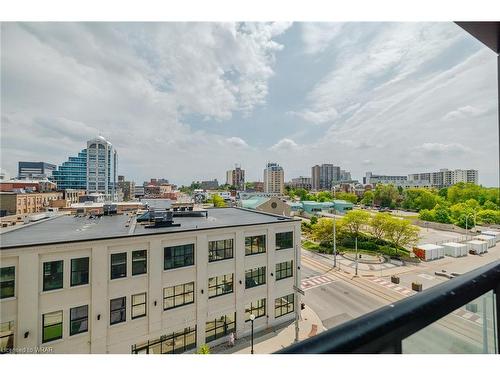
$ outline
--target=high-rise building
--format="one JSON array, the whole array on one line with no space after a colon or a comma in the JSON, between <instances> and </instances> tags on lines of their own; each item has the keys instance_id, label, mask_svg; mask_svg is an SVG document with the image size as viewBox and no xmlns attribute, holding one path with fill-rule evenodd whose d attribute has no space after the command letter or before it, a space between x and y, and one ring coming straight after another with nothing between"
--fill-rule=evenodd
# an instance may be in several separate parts
<instances>
[{"instance_id":1,"label":"high-rise building","mask_svg":"<svg viewBox=\"0 0 500 375\"><path fill-rule=\"evenodd\" d=\"M244 190L245 188L245 170L241 169L242 168L237 165L235 165L235 169L229 170L226 173L226 184L234 186L238 190Z\"/></svg>"},{"instance_id":2,"label":"high-rise building","mask_svg":"<svg viewBox=\"0 0 500 375\"><path fill-rule=\"evenodd\" d=\"M337 181L350 181L351 179L351 173L348 171L342 170L341 168L340 173L340 179Z\"/></svg>"},{"instance_id":3,"label":"high-rise building","mask_svg":"<svg viewBox=\"0 0 500 375\"><path fill-rule=\"evenodd\" d=\"M53 172L51 180L57 183L58 189L63 190L68 189L87 190L87 149L84 149L79 152L77 156L70 156L67 161L64 162Z\"/></svg>"},{"instance_id":4,"label":"high-rise building","mask_svg":"<svg viewBox=\"0 0 500 375\"><path fill-rule=\"evenodd\" d=\"M312 167L312 190L331 190L333 185L334 181L341 181L341 168L332 164L323 164L321 165L316 165Z\"/></svg>"},{"instance_id":5,"label":"high-rise building","mask_svg":"<svg viewBox=\"0 0 500 375\"><path fill-rule=\"evenodd\" d=\"M18 164L18 179L44 179L52 177L52 173L56 170L56 165L44 162L26 162L20 161Z\"/></svg>"},{"instance_id":6,"label":"high-rise building","mask_svg":"<svg viewBox=\"0 0 500 375\"><path fill-rule=\"evenodd\" d=\"M67 161L62 163L57 170L52 173L52 180L56 182L59 189L85 189L87 194L94 193L99 193L106 194L109 199L116 200L117 171L117 154L111 143L107 141L104 137L100 136L87 142L87 148L82 150L76 157L69 157Z\"/></svg>"},{"instance_id":7,"label":"high-rise building","mask_svg":"<svg viewBox=\"0 0 500 375\"><path fill-rule=\"evenodd\" d=\"M478 170L469 169L467 170L463 170L459 169L455 170L442 169L437 172L432 172L412 174L407 175L409 181L417 182L426 183L431 186L438 188L447 187L455 184L461 182L478 184Z\"/></svg>"},{"instance_id":8,"label":"high-rise building","mask_svg":"<svg viewBox=\"0 0 500 375\"><path fill-rule=\"evenodd\" d=\"M278 163L269 163L268 162L264 171L264 192L268 193L272 193L283 194L284 190L284 170Z\"/></svg>"},{"instance_id":9,"label":"high-rise building","mask_svg":"<svg viewBox=\"0 0 500 375\"><path fill-rule=\"evenodd\" d=\"M135 194L135 182L131 181L126 181L124 176L118 176L118 182L117 186L119 190L120 188L123 194L123 199L124 201L128 201L133 199Z\"/></svg>"},{"instance_id":10,"label":"high-rise building","mask_svg":"<svg viewBox=\"0 0 500 375\"><path fill-rule=\"evenodd\" d=\"M99 136L87 142L87 193L100 193L108 195L113 199L115 197L117 178L117 155L116 151L111 143L101 136Z\"/></svg>"}]
</instances>

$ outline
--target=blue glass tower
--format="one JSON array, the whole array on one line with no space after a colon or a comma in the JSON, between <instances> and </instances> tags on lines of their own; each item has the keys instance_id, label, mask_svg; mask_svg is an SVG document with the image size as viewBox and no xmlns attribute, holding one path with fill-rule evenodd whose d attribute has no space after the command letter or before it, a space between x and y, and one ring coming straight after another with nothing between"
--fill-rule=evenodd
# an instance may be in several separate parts
<instances>
[{"instance_id":1,"label":"blue glass tower","mask_svg":"<svg viewBox=\"0 0 500 375\"><path fill-rule=\"evenodd\" d=\"M87 190L87 149L83 149L76 157L69 157L68 161L62 163L57 170L52 172L52 180L57 183L58 189L74 189Z\"/></svg>"}]
</instances>

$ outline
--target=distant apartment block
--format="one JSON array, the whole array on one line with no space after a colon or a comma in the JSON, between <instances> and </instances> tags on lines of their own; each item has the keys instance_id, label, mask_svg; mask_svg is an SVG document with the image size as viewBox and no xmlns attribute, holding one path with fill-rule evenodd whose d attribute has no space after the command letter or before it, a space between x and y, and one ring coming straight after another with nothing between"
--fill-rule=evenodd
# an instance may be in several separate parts
<instances>
[{"instance_id":1,"label":"distant apartment block","mask_svg":"<svg viewBox=\"0 0 500 375\"><path fill-rule=\"evenodd\" d=\"M6 215L26 215L44 212L46 208L51 207L51 201L63 200L63 192L39 192L29 193L7 192L0 192L0 211Z\"/></svg>"},{"instance_id":2,"label":"distant apartment block","mask_svg":"<svg viewBox=\"0 0 500 375\"><path fill-rule=\"evenodd\" d=\"M266 167L264 170L264 192L269 193L274 193L283 194L284 190L284 170L279 164L275 163L267 163Z\"/></svg>"},{"instance_id":3,"label":"distant apartment block","mask_svg":"<svg viewBox=\"0 0 500 375\"><path fill-rule=\"evenodd\" d=\"M478 170L469 169L465 170L458 169L456 170L441 169L440 171L436 172L432 172L412 174L408 174L408 180L415 183L420 182L437 188L448 187L460 182L478 184L479 180L479 175Z\"/></svg>"},{"instance_id":4,"label":"distant apartment block","mask_svg":"<svg viewBox=\"0 0 500 375\"><path fill-rule=\"evenodd\" d=\"M245 170L241 169L242 168L237 165L236 164L235 169L229 170L226 173L226 184L233 186L235 186L237 190L241 190L239 191L245 190Z\"/></svg>"},{"instance_id":5,"label":"distant apartment block","mask_svg":"<svg viewBox=\"0 0 500 375\"><path fill-rule=\"evenodd\" d=\"M125 180L125 176L119 175L118 178L117 189L121 190L123 194L123 201L127 201L131 200L135 198L135 182L131 181L127 181Z\"/></svg>"},{"instance_id":6,"label":"distant apartment block","mask_svg":"<svg viewBox=\"0 0 500 375\"><path fill-rule=\"evenodd\" d=\"M28 162L20 161L18 164L18 179L46 179L52 177L53 170L56 170L56 165L44 162Z\"/></svg>"},{"instance_id":7,"label":"distant apartment block","mask_svg":"<svg viewBox=\"0 0 500 375\"><path fill-rule=\"evenodd\" d=\"M215 190L219 188L219 184L216 178L213 180L201 181L200 185L201 189L208 190Z\"/></svg>"},{"instance_id":8,"label":"distant apartment block","mask_svg":"<svg viewBox=\"0 0 500 375\"><path fill-rule=\"evenodd\" d=\"M290 183L288 185L293 188L297 189L300 188L308 190L312 190L312 181L311 177L305 177L301 176L296 178L292 178Z\"/></svg>"},{"instance_id":9,"label":"distant apartment block","mask_svg":"<svg viewBox=\"0 0 500 375\"><path fill-rule=\"evenodd\" d=\"M366 172L365 178L364 176L363 179L363 184L378 184L376 183L385 184L393 184L398 185L396 184L403 183L403 184L408 181L408 176L398 175L380 175L374 174L371 172Z\"/></svg>"},{"instance_id":10,"label":"distant apartment block","mask_svg":"<svg viewBox=\"0 0 500 375\"><path fill-rule=\"evenodd\" d=\"M220 208L197 212L148 212L129 225L131 218L127 215L103 216L99 219L64 215L42 221L2 234L0 257L2 281L0 293L1 329L0 334L6 345L5 350L20 348L34 349L50 347L54 353L191 353L204 344L217 345L227 341L227 336L233 332L240 338L249 335L251 329L250 314L255 316L255 331L271 329L297 317L300 312L300 295L293 289L300 281L300 221L238 208Z\"/></svg>"},{"instance_id":11,"label":"distant apartment block","mask_svg":"<svg viewBox=\"0 0 500 375\"><path fill-rule=\"evenodd\" d=\"M311 182L313 190L331 190L335 182L341 181L342 175L340 167L336 166L332 164L322 164L313 166L311 170ZM342 171L344 177L350 177L350 172Z\"/></svg>"}]
</instances>

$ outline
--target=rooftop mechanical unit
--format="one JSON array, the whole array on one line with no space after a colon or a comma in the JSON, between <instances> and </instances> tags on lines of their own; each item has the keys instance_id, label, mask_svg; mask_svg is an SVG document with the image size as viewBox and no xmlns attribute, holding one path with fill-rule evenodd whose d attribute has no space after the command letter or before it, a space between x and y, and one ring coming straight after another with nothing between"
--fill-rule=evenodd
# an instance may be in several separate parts
<instances>
[{"instance_id":1,"label":"rooftop mechanical unit","mask_svg":"<svg viewBox=\"0 0 500 375\"><path fill-rule=\"evenodd\" d=\"M149 228L172 227L179 227L181 224L175 224L173 220L173 212L164 210L160 211L150 210L149 213L149 225L146 225L145 228Z\"/></svg>"}]
</instances>

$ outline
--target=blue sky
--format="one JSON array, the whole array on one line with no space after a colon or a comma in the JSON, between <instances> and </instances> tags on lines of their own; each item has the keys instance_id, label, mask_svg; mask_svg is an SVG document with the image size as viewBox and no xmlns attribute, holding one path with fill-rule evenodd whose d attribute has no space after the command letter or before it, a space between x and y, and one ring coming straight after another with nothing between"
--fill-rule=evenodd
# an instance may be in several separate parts
<instances>
[{"instance_id":1,"label":"blue sky","mask_svg":"<svg viewBox=\"0 0 500 375\"><path fill-rule=\"evenodd\" d=\"M334 163L352 172L353 177L360 178L367 171L391 174L405 174L449 168L474 168L480 170L480 184L498 185L498 145L495 54L452 23L353 23L346 23L51 23L2 23L2 121L2 168L15 175L18 160L41 160L58 164L84 147L88 138L101 133L114 144L119 154L119 173L138 182L154 177L165 177L178 184L188 184L194 179L217 179L224 183L225 170L239 162L250 180L261 180L265 161L276 161L284 166L286 180L302 175L310 175L311 166L318 163Z\"/></svg>"}]
</instances>

